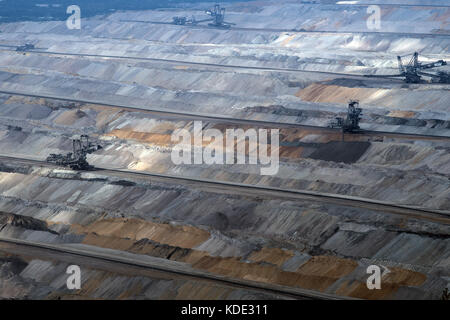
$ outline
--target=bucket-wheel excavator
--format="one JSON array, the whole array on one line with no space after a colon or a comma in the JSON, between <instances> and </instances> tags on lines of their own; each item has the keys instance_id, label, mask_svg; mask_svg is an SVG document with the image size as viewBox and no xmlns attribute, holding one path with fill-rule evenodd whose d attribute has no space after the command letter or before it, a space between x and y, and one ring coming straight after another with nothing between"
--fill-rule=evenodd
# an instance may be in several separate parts
<instances>
[{"instance_id":1,"label":"bucket-wheel excavator","mask_svg":"<svg viewBox=\"0 0 450 320\"><path fill-rule=\"evenodd\" d=\"M235 25L234 23L226 22L225 19L225 15L226 9L221 7L218 3L211 9L204 12L212 17L200 20L196 20L194 16L191 18L179 16L173 17L173 24L180 25L196 25L200 23L206 22L210 22L208 26L219 28L225 28L227 29L231 27L231 25Z\"/></svg>"},{"instance_id":2,"label":"bucket-wheel excavator","mask_svg":"<svg viewBox=\"0 0 450 320\"><path fill-rule=\"evenodd\" d=\"M93 166L89 165L86 158L88 153L90 154L100 149L102 149L102 145L96 145L90 142L88 135L82 135L72 139L73 152L65 154L51 154L47 157L46 161L54 164L69 167L74 170L89 170L93 169Z\"/></svg>"},{"instance_id":3,"label":"bucket-wheel excavator","mask_svg":"<svg viewBox=\"0 0 450 320\"><path fill-rule=\"evenodd\" d=\"M447 65L447 62L443 60L439 60L434 62L428 63L423 63L419 62L419 52L414 52L408 64L404 65L402 58L406 56L397 56L399 74L387 75L364 75L367 77L390 78L396 78L400 77L404 79L406 83L421 83L422 79L422 76L431 77L432 82L443 83L450 83L450 73L444 71L440 71L436 73L429 73L422 71Z\"/></svg>"},{"instance_id":4,"label":"bucket-wheel excavator","mask_svg":"<svg viewBox=\"0 0 450 320\"><path fill-rule=\"evenodd\" d=\"M346 118L336 117L331 123L330 121L329 127L334 128L341 128L343 133L357 133L361 131L359 124L360 120L361 120L362 110L359 106L359 102L355 100L350 100L348 106L347 114Z\"/></svg>"}]
</instances>

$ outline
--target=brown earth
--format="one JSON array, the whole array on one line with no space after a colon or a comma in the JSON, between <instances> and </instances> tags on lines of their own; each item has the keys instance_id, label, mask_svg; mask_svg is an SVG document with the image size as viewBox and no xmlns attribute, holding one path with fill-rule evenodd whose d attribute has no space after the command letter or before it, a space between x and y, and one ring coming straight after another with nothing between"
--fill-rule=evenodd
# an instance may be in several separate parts
<instances>
[{"instance_id":1,"label":"brown earth","mask_svg":"<svg viewBox=\"0 0 450 320\"><path fill-rule=\"evenodd\" d=\"M101 247L110 248L168 259L191 264L193 268L231 277L302 288L313 290L324 291L341 278L353 272L358 265L357 261L330 256L314 256L294 272L283 271L280 267L285 262L294 256L294 251L265 247L251 253L245 262L241 257L214 257L203 251L191 249L209 239L209 232L190 226L173 226L144 221L137 219L104 219L87 226L73 226L73 230L86 235L82 243ZM384 290L369 291L364 283L355 282L349 283L343 283L335 293L354 297L371 299L388 297L396 292L401 286L420 286L427 278L422 274L399 268L392 268L390 273L383 280ZM83 287L87 291L80 294L88 296L97 283L91 283ZM202 287L202 293L198 296L206 297L216 288ZM179 297L189 296L185 287L178 293ZM127 293L123 297L135 294L138 290Z\"/></svg>"},{"instance_id":2,"label":"brown earth","mask_svg":"<svg viewBox=\"0 0 450 320\"><path fill-rule=\"evenodd\" d=\"M189 226L175 226L167 224L160 224L138 219L103 219L86 226L72 225L72 229L77 233L84 233L86 234L93 233L100 236L112 237L118 239L128 239L135 240L148 239L173 246L185 248L192 248L206 241L211 236L208 232L201 229Z\"/></svg>"}]
</instances>

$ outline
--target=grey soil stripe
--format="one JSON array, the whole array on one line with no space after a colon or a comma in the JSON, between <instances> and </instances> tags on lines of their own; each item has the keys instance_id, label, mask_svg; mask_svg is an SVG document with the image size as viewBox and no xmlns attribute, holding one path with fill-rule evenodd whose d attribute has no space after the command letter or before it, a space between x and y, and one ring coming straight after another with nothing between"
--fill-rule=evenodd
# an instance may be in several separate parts
<instances>
[{"instance_id":1,"label":"grey soil stripe","mask_svg":"<svg viewBox=\"0 0 450 320\"><path fill-rule=\"evenodd\" d=\"M303 299L336 300L351 299L353 298L342 297L298 288L292 288L274 284L268 284L245 280L230 278L218 275L205 273L195 270L185 271L174 266L159 266L159 265L110 254L89 251L85 249L69 248L50 244L17 239L0 237L0 242L4 242L21 246L25 246L57 252L91 258L143 268L152 269L161 272L168 273L217 282L236 287L260 290L276 294Z\"/></svg>"},{"instance_id":2,"label":"grey soil stripe","mask_svg":"<svg viewBox=\"0 0 450 320\"><path fill-rule=\"evenodd\" d=\"M330 202L341 204L347 204L354 207L363 207L374 210L393 213L399 215L428 220L428 219L437 220L445 224L450 224L450 212L444 211L413 207L411 206L398 205L393 203L386 202L351 196L344 196L336 194L330 194L303 190L287 189L254 185L224 181L216 181L205 179L194 178L143 172L135 172L126 170L102 168L97 169L113 173L118 172L133 175L140 175L172 180L181 180L213 186L223 186L240 189L249 192L250 191L264 192L268 195L285 197L294 196L309 197L317 201L324 200ZM398 212L400 210L405 212Z\"/></svg>"},{"instance_id":3,"label":"grey soil stripe","mask_svg":"<svg viewBox=\"0 0 450 320\"><path fill-rule=\"evenodd\" d=\"M245 28L241 27L221 28L205 25L176 25L171 22L152 21L132 20L118 20L121 22L126 22L143 23L165 25L169 25L181 27L187 27L193 29L209 29L227 31L244 31L263 32L286 33L306 34L321 35L326 34L349 35L357 34L368 35L389 35L393 36L418 38L431 37L450 37L450 34L432 33L414 33L392 32L361 31L341 31L331 30L327 31L311 30L282 29L266 28Z\"/></svg>"},{"instance_id":4,"label":"grey soil stripe","mask_svg":"<svg viewBox=\"0 0 450 320\"><path fill-rule=\"evenodd\" d=\"M342 76L355 77L363 78L363 76L356 74L340 73L320 71L303 70L286 68L261 67L253 66L233 65L229 65L212 63L208 63L189 61L178 60L170 59L154 58L144 57L128 56L106 55L79 53L45 51L41 50L32 50L21 51L18 53L29 53L44 54L66 56L94 57L101 58L119 59L138 60L182 64L215 67L235 69L247 69L251 70L272 71L286 72L307 73L316 73L321 74ZM2 51L10 51L17 52L14 50L8 50L6 49Z\"/></svg>"},{"instance_id":5,"label":"grey soil stripe","mask_svg":"<svg viewBox=\"0 0 450 320\"><path fill-rule=\"evenodd\" d=\"M273 187L253 185L223 181L215 181L211 180L154 173L130 171L121 169L101 168L94 168L98 171L91 172L105 173L114 176L121 174L131 178L136 177L152 177L170 181L197 183L204 186L221 188L238 189L242 191L246 191L248 195L261 195L278 198L298 199L322 202L326 202L341 205L369 209L406 217L442 223L450 225L450 212L442 210L436 210L396 204L364 198L358 197L324 193L303 190L285 189ZM39 160L23 158L19 158L5 155L0 155L0 159L19 161L42 165L48 167L58 167L58 166Z\"/></svg>"},{"instance_id":6,"label":"grey soil stripe","mask_svg":"<svg viewBox=\"0 0 450 320\"><path fill-rule=\"evenodd\" d=\"M176 111L172 110L165 110L161 108L144 108L136 106L130 106L119 104L111 104L100 101L53 96L54 95L31 94L14 91L0 90L0 94L5 94L29 97L51 99L61 101L74 102L92 104L109 107L126 109L131 111L152 113L162 115L160 116L186 117L193 120L204 120L216 122L222 122L249 125L257 125L266 127L303 128L340 133L341 129L336 129L325 127L290 123L284 122L277 122L261 120L245 119L238 119L221 115L210 115L205 113ZM366 130L360 133L363 134L372 134L370 135L384 134L402 137L404 137L445 140L450 140L450 136L431 135L408 133L381 131Z\"/></svg>"}]
</instances>

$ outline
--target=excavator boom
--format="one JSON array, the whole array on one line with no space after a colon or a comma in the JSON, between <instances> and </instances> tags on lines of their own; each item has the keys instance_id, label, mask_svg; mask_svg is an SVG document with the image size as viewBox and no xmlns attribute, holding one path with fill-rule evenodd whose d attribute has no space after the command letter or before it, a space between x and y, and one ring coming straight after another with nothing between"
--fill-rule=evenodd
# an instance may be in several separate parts
<instances>
[{"instance_id":1,"label":"excavator boom","mask_svg":"<svg viewBox=\"0 0 450 320\"><path fill-rule=\"evenodd\" d=\"M450 83L450 75L445 72L439 72L436 74L431 74L422 72L422 70L431 69L447 65L447 62L443 60L439 60L434 62L428 63L423 64L419 62L418 58L419 56L418 52L414 52L408 64L404 65L402 60L402 56L397 56L399 74L385 75L364 75L367 77L392 78L403 77L406 83L420 83L422 75L430 77L433 79L438 79L438 82L443 83Z\"/></svg>"}]
</instances>

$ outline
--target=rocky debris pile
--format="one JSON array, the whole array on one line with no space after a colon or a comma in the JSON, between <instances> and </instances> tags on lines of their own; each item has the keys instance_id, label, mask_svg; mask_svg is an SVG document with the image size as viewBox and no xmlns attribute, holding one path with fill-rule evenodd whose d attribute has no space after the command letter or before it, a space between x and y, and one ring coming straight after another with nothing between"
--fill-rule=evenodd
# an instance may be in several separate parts
<instances>
[{"instance_id":1,"label":"rocky debris pile","mask_svg":"<svg viewBox=\"0 0 450 320\"><path fill-rule=\"evenodd\" d=\"M0 231L7 225L9 225L29 230L49 232L55 234L59 234L58 233L48 228L47 222L32 217L19 215L10 213L0 212Z\"/></svg>"}]
</instances>

